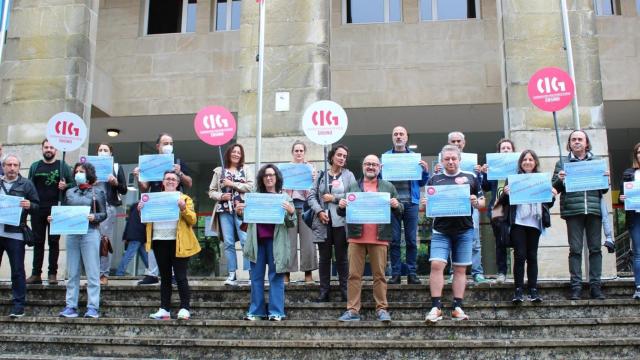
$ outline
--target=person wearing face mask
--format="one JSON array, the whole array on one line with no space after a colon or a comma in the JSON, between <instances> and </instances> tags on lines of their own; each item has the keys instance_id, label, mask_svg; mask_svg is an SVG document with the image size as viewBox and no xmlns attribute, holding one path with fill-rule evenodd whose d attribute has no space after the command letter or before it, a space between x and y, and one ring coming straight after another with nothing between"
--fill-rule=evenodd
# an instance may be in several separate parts
<instances>
[{"instance_id":1,"label":"person wearing face mask","mask_svg":"<svg viewBox=\"0 0 640 360\"><path fill-rule=\"evenodd\" d=\"M27 284L42 284L41 274L44 258L44 251L45 239L48 239L49 252L48 261L48 285L57 285L57 277L60 235L50 235L47 219L51 211L51 206L57 205L65 191L75 185L70 167L60 160L54 160L57 152L54 146L50 144L48 140L44 139L41 145L43 159L32 163L29 170L28 177L35 185L40 201L40 206L37 212L31 216L31 223L35 238L32 274L27 280Z\"/></svg>"},{"instance_id":2,"label":"person wearing face mask","mask_svg":"<svg viewBox=\"0 0 640 360\"><path fill-rule=\"evenodd\" d=\"M174 155L174 167L173 171L179 176L179 183L176 190L183 192L192 187L192 179L189 174L189 170L184 162L179 158ZM138 285L149 285L159 283L159 277L158 266L152 249L148 254L148 268L146 269L144 278L138 282ZM173 137L167 133L162 133L158 135L156 142L156 149L159 154L173 154ZM142 182L138 180L139 176L139 168L137 167L132 171L138 183L139 189L141 193L146 192L158 192L163 191L163 181Z\"/></svg>"},{"instance_id":3,"label":"person wearing face mask","mask_svg":"<svg viewBox=\"0 0 640 360\"><path fill-rule=\"evenodd\" d=\"M107 217L104 221L100 223L100 230L101 236L106 236L111 242L115 237L116 208L122 204L121 195L127 194L127 187L125 175L123 170L118 163L114 163L113 169L106 182L100 182L95 185L99 187L105 192L107 204ZM107 285L111 261L111 253L107 251L107 256L100 256L100 285ZM100 143L97 148L98 156L113 156L113 149L111 145L107 143Z\"/></svg>"},{"instance_id":4,"label":"person wearing face mask","mask_svg":"<svg viewBox=\"0 0 640 360\"><path fill-rule=\"evenodd\" d=\"M90 211L88 216L89 226L87 233L83 235L66 235L68 281L66 283L66 307L59 313L59 317L72 318L78 317L78 304L81 270L81 264L83 265L87 279L87 292L88 296L87 309L84 315L85 318L99 318L100 286L99 278L100 270L99 260L100 237L99 224L106 219L106 196L103 190L94 186L97 180L94 166L89 163L77 163L74 167L74 178L77 185L66 192L63 205L70 206L90 206ZM47 221L52 222L53 218L49 216Z\"/></svg>"}]
</instances>

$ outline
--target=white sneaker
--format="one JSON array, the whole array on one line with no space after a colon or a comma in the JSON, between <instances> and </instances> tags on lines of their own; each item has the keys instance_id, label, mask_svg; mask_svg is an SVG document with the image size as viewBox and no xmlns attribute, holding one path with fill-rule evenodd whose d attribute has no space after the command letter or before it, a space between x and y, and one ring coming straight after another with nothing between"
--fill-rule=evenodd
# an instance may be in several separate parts
<instances>
[{"instance_id":1,"label":"white sneaker","mask_svg":"<svg viewBox=\"0 0 640 360\"><path fill-rule=\"evenodd\" d=\"M183 308L181 309L180 309L177 315L177 319L182 320L189 320L190 318L190 314L189 310Z\"/></svg>"},{"instance_id":2,"label":"white sneaker","mask_svg":"<svg viewBox=\"0 0 640 360\"><path fill-rule=\"evenodd\" d=\"M229 274L227 278L224 282L225 285L233 286L237 286L237 283L236 276L235 272L229 272Z\"/></svg>"},{"instance_id":3,"label":"white sneaker","mask_svg":"<svg viewBox=\"0 0 640 360\"><path fill-rule=\"evenodd\" d=\"M158 320L170 320L170 313L164 309L160 308L157 312L150 315L150 318Z\"/></svg>"},{"instance_id":4,"label":"white sneaker","mask_svg":"<svg viewBox=\"0 0 640 360\"><path fill-rule=\"evenodd\" d=\"M455 307L455 308L452 312L451 316L453 321L469 320L469 316L465 314L463 310L459 307Z\"/></svg>"},{"instance_id":5,"label":"white sneaker","mask_svg":"<svg viewBox=\"0 0 640 360\"><path fill-rule=\"evenodd\" d=\"M499 273L496 278L496 283L499 284L503 284L506 280L506 275L501 273Z\"/></svg>"},{"instance_id":6,"label":"white sneaker","mask_svg":"<svg viewBox=\"0 0 640 360\"><path fill-rule=\"evenodd\" d=\"M434 323L443 319L442 312L442 310L437 308L438 307L433 307L430 312L426 315L425 320L426 321Z\"/></svg>"}]
</instances>

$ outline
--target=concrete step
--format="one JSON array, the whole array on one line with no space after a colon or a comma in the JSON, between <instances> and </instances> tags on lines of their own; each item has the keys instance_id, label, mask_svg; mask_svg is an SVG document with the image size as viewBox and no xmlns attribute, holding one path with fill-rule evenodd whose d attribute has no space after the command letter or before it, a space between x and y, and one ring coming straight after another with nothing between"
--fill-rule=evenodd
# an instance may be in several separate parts
<instances>
[{"instance_id":1,"label":"concrete step","mask_svg":"<svg viewBox=\"0 0 640 360\"><path fill-rule=\"evenodd\" d=\"M218 282L195 281L191 282L192 301L234 302L245 302L249 299L250 287L246 285L235 287L223 286ZM130 281L126 282L111 281L109 285L101 287L101 299L106 301L134 299L139 301L152 300L159 301L160 294L159 285L136 286L134 282ZM510 300L513 295L513 284L500 284L487 283L478 285L469 285L465 293L466 302L481 301L501 301ZM402 302L406 301L425 302L431 301L426 280L424 285L388 285L388 302ZM286 287L286 297L288 302L293 303L299 302L303 303L312 302L318 295L318 285L294 284ZM29 300L36 300L64 298L66 289L63 283L55 286L41 285L28 285L27 295ZM635 287L632 279L606 281L602 286L607 297L624 299L631 298ZM558 300L567 298L569 290L568 283L564 281L546 281L540 283L538 287L541 295L548 300ZM11 297L10 283L0 283L0 299ZM371 282L367 282L363 287L363 300L373 299ZM331 297L332 301L339 301L340 292L338 286L332 285ZM446 285L444 291L443 298L448 299L452 298L450 285ZM86 299L85 286L82 286L81 299ZM588 288L585 284L584 299L588 299Z\"/></svg>"},{"instance_id":2,"label":"concrete step","mask_svg":"<svg viewBox=\"0 0 640 360\"><path fill-rule=\"evenodd\" d=\"M364 321L344 323L333 320L286 320L281 322L230 320L198 320L182 321L174 320L164 321L120 318L114 319L64 319L52 317L12 319L5 318L0 320L1 332L6 335L15 334L33 335L46 334L54 334L58 336L75 336L81 334L97 337L165 338L169 333L172 339L267 340L287 339L292 340L315 340L320 339L327 341L350 339L359 341L380 340L483 340L510 339L514 340L582 338L597 337L601 339L640 336L640 317L597 319L598 318L517 320L472 320L461 322L443 320L435 324L418 321L394 321L388 325L375 321Z\"/></svg>"},{"instance_id":3,"label":"concrete step","mask_svg":"<svg viewBox=\"0 0 640 360\"><path fill-rule=\"evenodd\" d=\"M632 299L609 299L605 300L551 300L538 304L526 302L520 305L514 305L509 301L494 302L488 301L466 301L464 307L465 311L472 319L485 320L532 319L559 319L633 317L640 314L640 302ZM236 320L243 318L248 308L248 297L241 302L205 302L195 301L191 303L191 314L194 319ZM284 308L290 320L335 320L346 310L346 304L342 302L332 302L330 303L288 303ZM106 318L125 318L144 319L159 308L159 301L105 301L101 302L101 315ZM390 303L390 312L394 320L421 320L430 309L430 303L422 302L405 302L401 303ZM65 304L63 298L52 300L30 300L26 309L27 315L36 317L43 316L47 317L56 316ZM371 320L375 319L375 303L364 301L361 315L364 319ZM12 302L3 299L0 303L0 314L9 314ZM445 315L448 316L450 303L445 301ZM84 311L84 303L80 302L80 311ZM174 305L178 303L174 296Z\"/></svg>"},{"instance_id":4,"label":"concrete step","mask_svg":"<svg viewBox=\"0 0 640 360\"><path fill-rule=\"evenodd\" d=\"M399 358L434 359L442 358L453 359L481 359L568 358L600 358L637 359L640 354L640 337L601 338L597 337L556 339L532 339L460 340L381 340L355 341L348 339L325 341L321 339L299 340L180 339L168 334L163 338L150 338L123 336L115 337L87 336L0 334L0 351L6 354L39 355L74 356L78 354L93 357L162 358L207 358L234 359L238 358L265 359L318 359L345 358L356 359Z\"/></svg>"}]
</instances>

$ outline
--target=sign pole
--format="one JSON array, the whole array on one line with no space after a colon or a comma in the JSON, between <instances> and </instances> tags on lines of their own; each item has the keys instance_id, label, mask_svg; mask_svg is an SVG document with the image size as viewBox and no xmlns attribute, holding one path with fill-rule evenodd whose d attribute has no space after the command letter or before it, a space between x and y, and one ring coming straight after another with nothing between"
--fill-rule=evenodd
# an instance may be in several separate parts
<instances>
[{"instance_id":1,"label":"sign pole","mask_svg":"<svg viewBox=\"0 0 640 360\"><path fill-rule=\"evenodd\" d=\"M62 159L60 163L59 174L59 180L60 182L63 178L63 167L65 162L66 152L67 151L63 151L62 154ZM59 188L58 191L58 205L59 207L62 203L63 197L63 193Z\"/></svg>"},{"instance_id":2,"label":"sign pole","mask_svg":"<svg viewBox=\"0 0 640 360\"><path fill-rule=\"evenodd\" d=\"M265 32L266 2L265 0L261 0L259 3L259 35L258 58L258 78L257 101L256 147L255 160L255 173L257 174L261 165L262 126L263 104L263 91L264 69L264 54Z\"/></svg>"},{"instance_id":3,"label":"sign pole","mask_svg":"<svg viewBox=\"0 0 640 360\"><path fill-rule=\"evenodd\" d=\"M557 119L556 111L553 111L553 117L555 130L559 154L560 165L563 167L563 162L561 145L559 131Z\"/></svg>"}]
</instances>

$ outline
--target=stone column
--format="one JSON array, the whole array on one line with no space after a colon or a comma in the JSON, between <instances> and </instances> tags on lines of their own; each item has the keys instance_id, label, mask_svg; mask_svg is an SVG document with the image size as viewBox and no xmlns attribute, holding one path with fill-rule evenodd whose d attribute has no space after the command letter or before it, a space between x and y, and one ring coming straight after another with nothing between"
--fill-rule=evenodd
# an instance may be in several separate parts
<instances>
[{"instance_id":1,"label":"stone column","mask_svg":"<svg viewBox=\"0 0 640 360\"><path fill-rule=\"evenodd\" d=\"M329 99L329 0L267 0L265 42L265 58L261 163L265 163L289 158L290 146L296 138L307 142L307 159L314 161L323 160L322 148L314 145L305 139L301 126L301 118L306 108L315 101ZM256 60L258 48L259 6L253 1L242 1L241 50L242 91L240 96L238 116L238 140L245 148L248 163L255 163L255 147L257 104L257 84L258 64ZM275 92L288 92L290 97L290 111L275 112Z\"/></svg>"},{"instance_id":2,"label":"stone column","mask_svg":"<svg viewBox=\"0 0 640 360\"><path fill-rule=\"evenodd\" d=\"M4 153L16 152L22 159L23 176L32 162L41 158L41 141L45 136L47 123L50 117L59 112L66 111L78 114L89 125L92 95L92 77L94 62L99 0L82 1L72 0L43 1L37 0L14 0L10 15L10 25L0 71L0 141L5 144ZM59 279L64 276L66 266L64 244L62 240L59 261ZM82 148L67 155L67 163L76 163L79 153L87 153L88 139ZM32 252L28 249L25 264L27 273L31 268ZM45 253L44 271L46 275L47 257ZM3 266L3 275L8 267L8 261Z\"/></svg>"},{"instance_id":3,"label":"stone column","mask_svg":"<svg viewBox=\"0 0 640 360\"><path fill-rule=\"evenodd\" d=\"M558 148L554 131L552 114L544 112L534 107L528 99L527 86L530 76L540 68L551 66L567 69L567 60L564 48L562 26L559 0L532 1L524 0L498 0L497 6L500 41L503 51L503 88L507 133L514 140L517 150L532 149L540 156L542 170L552 172L558 157ZM587 131L591 139L595 155L608 159L606 131L603 118L603 100L595 16L592 0L568 0L568 5L581 128ZM539 254L540 277L568 278L568 246L565 222L559 217L559 198L552 210L552 228L541 238ZM567 155L566 145L568 133L574 128L571 105L558 113L563 155ZM603 252L603 277L616 276L615 257ZM583 280L588 277L583 265Z\"/></svg>"}]
</instances>

